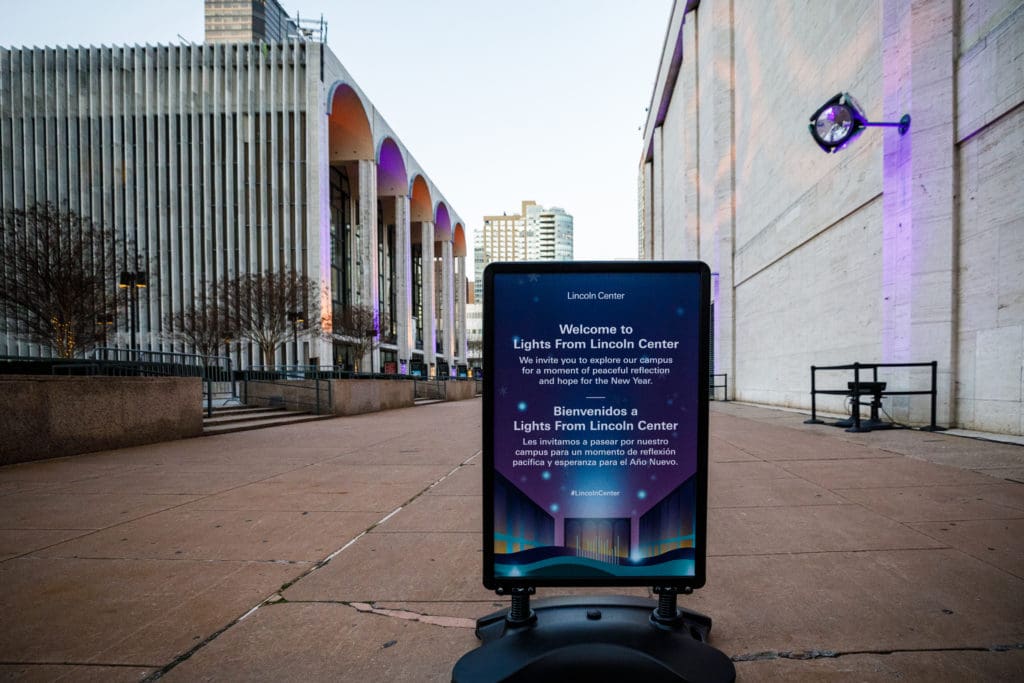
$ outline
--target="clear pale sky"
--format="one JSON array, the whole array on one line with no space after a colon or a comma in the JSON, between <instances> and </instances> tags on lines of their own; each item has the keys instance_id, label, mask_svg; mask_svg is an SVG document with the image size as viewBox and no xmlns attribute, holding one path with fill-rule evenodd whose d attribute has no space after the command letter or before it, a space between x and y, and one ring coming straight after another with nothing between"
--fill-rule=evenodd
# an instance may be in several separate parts
<instances>
[{"instance_id":1,"label":"clear pale sky","mask_svg":"<svg viewBox=\"0 0 1024 683\"><path fill-rule=\"evenodd\" d=\"M485 215L518 212L523 198L566 209L575 219L576 259L635 258L637 251L637 178L644 123L670 11L672 0L518 0L509 3L496 0L286 0L282 5L293 16L327 19L329 45L466 223L469 241ZM203 40L203 0L0 0L0 46L160 44Z\"/></svg>"}]
</instances>

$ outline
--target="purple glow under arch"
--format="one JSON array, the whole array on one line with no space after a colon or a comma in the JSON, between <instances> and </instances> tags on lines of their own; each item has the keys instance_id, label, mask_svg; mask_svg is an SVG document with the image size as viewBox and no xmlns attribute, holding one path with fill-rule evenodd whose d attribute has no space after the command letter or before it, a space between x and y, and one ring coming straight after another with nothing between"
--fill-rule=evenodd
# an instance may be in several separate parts
<instances>
[{"instance_id":1,"label":"purple glow under arch","mask_svg":"<svg viewBox=\"0 0 1024 683\"><path fill-rule=\"evenodd\" d=\"M402 196L407 192L408 180L404 156L397 144L392 138L388 137L382 141L377 158L377 186L378 196Z\"/></svg>"},{"instance_id":2,"label":"purple glow under arch","mask_svg":"<svg viewBox=\"0 0 1024 683\"><path fill-rule=\"evenodd\" d=\"M435 212L435 241L442 242L452 240L452 226L449 211L444 201L438 203Z\"/></svg>"}]
</instances>

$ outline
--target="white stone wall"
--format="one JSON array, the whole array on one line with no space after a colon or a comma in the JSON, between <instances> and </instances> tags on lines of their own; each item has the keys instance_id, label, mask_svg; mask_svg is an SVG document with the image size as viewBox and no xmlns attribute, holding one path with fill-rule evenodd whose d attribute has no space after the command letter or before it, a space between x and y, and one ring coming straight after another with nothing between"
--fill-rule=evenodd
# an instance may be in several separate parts
<instances>
[{"instance_id":1,"label":"white stone wall","mask_svg":"<svg viewBox=\"0 0 1024 683\"><path fill-rule=\"evenodd\" d=\"M959 44L958 77L959 89L957 130L959 255L958 262L957 395L956 409L959 424L967 428L1024 435L1024 211L1024 106L1024 34L1024 2L988 2L965 6Z\"/></svg>"},{"instance_id":2,"label":"white stone wall","mask_svg":"<svg viewBox=\"0 0 1024 683\"><path fill-rule=\"evenodd\" d=\"M956 422L966 428L1024 435L1024 195L1021 191L1024 165L1024 69L1024 1L996 0L965 5L958 40L956 122L958 252Z\"/></svg>"},{"instance_id":3,"label":"white stone wall","mask_svg":"<svg viewBox=\"0 0 1024 683\"><path fill-rule=\"evenodd\" d=\"M810 407L810 366L862 362L938 362L938 424L1017 434L1024 433L1024 73L1024 3L1020 1L891 0L852 3L723 1L675 4L649 115L640 170L645 176L643 252L647 258L702 258L715 273L715 372L728 372L734 398L804 408ZM901 138L893 129L869 128L848 150L825 156L806 130L811 112L837 92L854 93L872 121L896 120L906 112L914 117L910 132ZM921 424L930 419L928 397L894 397L885 406L899 419ZM928 389L930 370L886 372L894 389ZM843 399L822 399L818 407L842 410ZM681 34L683 62L672 59Z\"/></svg>"},{"instance_id":4,"label":"white stone wall","mask_svg":"<svg viewBox=\"0 0 1024 683\"><path fill-rule=\"evenodd\" d=\"M793 407L809 407L810 366L836 365L880 357L880 299L877 295L881 274L881 233L876 229L881 219L881 199L877 198L749 278L744 279L736 288L736 399ZM850 377L848 373L820 373L817 380L822 388L842 388ZM843 398L818 396L818 408L839 412L845 408Z\"/></svg>"}]
</instances>

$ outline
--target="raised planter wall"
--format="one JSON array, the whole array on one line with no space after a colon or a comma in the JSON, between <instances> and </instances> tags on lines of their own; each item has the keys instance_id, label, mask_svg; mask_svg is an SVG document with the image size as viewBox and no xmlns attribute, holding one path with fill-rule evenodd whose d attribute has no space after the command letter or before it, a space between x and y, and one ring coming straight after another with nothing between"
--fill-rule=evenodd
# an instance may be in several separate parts
<instances>
[{"instance_id":1,"label":"raised planter wall","mask_svg":"<svg viewBox=\"0 0 1024 683\"><path fill-rule=\"evenodd\" d=\"M320 399L324 409L338 416L353 415L414 406L414 382L403 380L350 379L320 380ZM247 404L256 406L279 405L289 410L301 410L313 412L315 408L316 395L314 390L317 383L313 380L289 380L272 383L253 381L248 382L245 395ZM330 400L327 391L328 381L331 385Z\"/></svg>"},{"instance_id":2,"label":"raised planter wall","mask_svg":"<svg viewBox=\"0 0 1024 683\"><path fill-rule=\"evenodd\" d=\"M476 381L455 381L453 380L446 383L446 401L453 401L464 400L474 398L476 394Z\"/></svg>"},{"instance_id":3,"label":"raised planter wall","mask_svg":"<svg viewBox=\"0 0 1024 683\"><path fill-rule=\"evenodd\" d=\"M7 376L0 376L0 464L10 464L199 436L202 432L202 386L199 378Z\"/></svg>"},{"instance_id":4,"label":"raised planter wall","mask_svg":"<svg viewBox=\"0 0 1024 683\"><path fill-rule=\"evenodd\" d=\"M320 398L323 410L337 416L353 415L414 406L414 382L409 380L365 379L334 379L320 381ZM245 398L247 404L255 406L277 405L289 410L315 411L315 380L296 380L273 382L250 381L246 389ZM454 401L474 398L476 394L475 381L445 381L445 400ZM329 381L332 386L329 399L326 385Z\"/></svg>"},{"instance_id":5,"label":"raised planter wall","mask_svg":"<svg viewBox=\"0 0 1024 683\"><path fill-rule=\"evenodd\" d=\"M412 381L404 380L382 380L342 379L333 381L334 415L352 415L399 408L414 406L414 385Z\"/></svg>"}]
</instances>

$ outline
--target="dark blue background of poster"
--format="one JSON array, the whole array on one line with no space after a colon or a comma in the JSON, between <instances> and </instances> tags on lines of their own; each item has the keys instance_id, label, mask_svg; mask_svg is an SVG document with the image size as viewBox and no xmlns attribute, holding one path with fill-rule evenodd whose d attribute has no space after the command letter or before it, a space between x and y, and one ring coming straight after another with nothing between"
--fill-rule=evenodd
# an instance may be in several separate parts
<instances>
[{"instance_id":1,"label":"dark blue background of poster","mask_svg":"<svg viewBox=\"0 0 1024 683\"><path fill-rule=\"evenodd\" d=\"M555 546L563 545L562 529L565 518L630 518L633 522L631 557L639 559L637 519L695 475L697 464L699 390L706 391L707 381L699 377L701 278L697 272L608 273L496 273L493 279L495 314L493 326L493 355L494 419L494 469L555 520ZM540 439L611 440L666 439L668 443L654 448L675 450L674 454L653 456L662 460L676 460L676 465L587 467L513 466L513 461L530 457L516 454L516 450L563 448L540 444ZM612 377L592 374L562 375L523 374L522 368L584 367L594 369L608 366L629 368L629 377L650 378L650 384L557 384L538 384L540 378ZM515 423L544 422L554 425L555 421L572 422L678 422L677 429L645 431L516 431ZM558 338L570 341L632 341L634 349L568 350L554 348ZM627 417L558 417L552 414L555 406L570 408L618 408L627 411ZM633 327L632 334L575 334L559 332L562 325ZM582 455L533 457L546 460L651 458L643 455L591 456L586 451L620 446L576 446ZM680 342L676 349L641 349L641 340L668 340ZM564 365L537 364L536 358L579 359L579 364ZM517 350L517 339L520 346L536 340L550 342L551 349ZM670 368L669 374L631 374L637 368ZM573 492L607 491L619 495L575 496ZM670 364L643 363L650 358L672 359ZM626 361L604 365L591 361L610 358ZM577 298L603 295L624 294L624 298ZM660 575L656 567L648 567L650 575ZM520 362L526 356L536 359L533 363ZM650 446L623 446L640 450Z\"/></svg>"}]
</instances>

